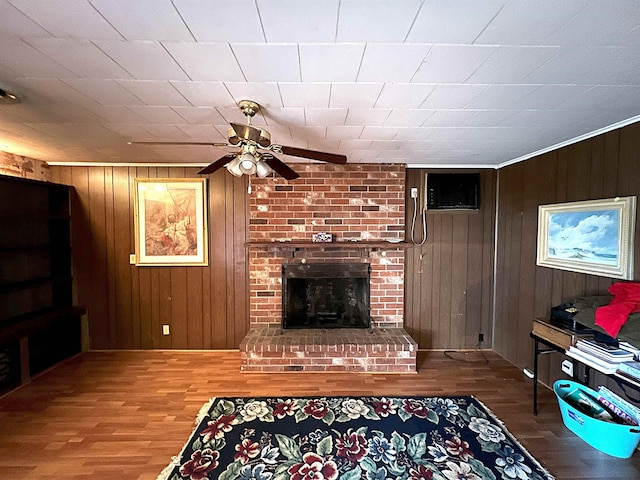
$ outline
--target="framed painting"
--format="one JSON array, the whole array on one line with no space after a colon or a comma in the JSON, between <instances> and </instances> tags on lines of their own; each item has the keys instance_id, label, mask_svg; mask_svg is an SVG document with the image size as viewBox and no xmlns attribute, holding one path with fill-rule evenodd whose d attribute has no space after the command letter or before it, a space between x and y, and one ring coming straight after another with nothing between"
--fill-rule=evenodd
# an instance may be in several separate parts
<instances>
[{"instance_id":1,"label":"framed painting","mask_svg":"<svg viewBox=\"0 0 640 480\"><path fill-rule=\"evenodd\" d=\"M633 279L633 245L636 211L636 196L628 196L597 200L544 205L538 207L537 265L564 270L620 279Z\"/></svg>"},{"instance_id":2,"label":"framed painting","mask_svg":"<svg viewBox=\"0 0 640 480\"><path fill-rule=\"evenodd\" d=\"M207 221L205 210L206 179L150 179L135 179L135 264L142 266L204 266L208 265L207 238Z\"/></svg>"}]
</instances>

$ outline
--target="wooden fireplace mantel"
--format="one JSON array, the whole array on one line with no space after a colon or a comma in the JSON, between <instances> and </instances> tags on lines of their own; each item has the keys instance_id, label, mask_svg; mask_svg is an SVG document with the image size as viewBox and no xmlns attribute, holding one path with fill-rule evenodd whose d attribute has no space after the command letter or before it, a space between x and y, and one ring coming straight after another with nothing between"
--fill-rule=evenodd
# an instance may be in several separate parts
<instances>
[{"instance_id":1,"label":"wooden fireplace mantel","mask_svg":"<svg viewBox=\"0 0 640 480\"><path fill-rule=\"evenodd\" d=\"M409 242L391 242L383 240L342 241L330 242L316 242L305 240L293 240L289 241L256 241L244 243L247 248L257 248L279 250L291 251L295 252L302 249L317 250L363 250L367 251L376 250L401 250L409 248L412 244Z\"/></svg>"}]
</instances>

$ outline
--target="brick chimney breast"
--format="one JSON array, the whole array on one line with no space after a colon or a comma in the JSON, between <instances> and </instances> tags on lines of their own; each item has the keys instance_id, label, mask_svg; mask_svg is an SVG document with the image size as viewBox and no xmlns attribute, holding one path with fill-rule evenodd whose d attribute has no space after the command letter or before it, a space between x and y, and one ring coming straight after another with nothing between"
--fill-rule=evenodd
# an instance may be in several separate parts
<instances>
[{"instance_id":1,"label":"brick chimney breast","mask_svg":"<svg viewBox=\"0 0 640 480\"><path fill-rule=\"evenodd\" d=\"M271 246L248 247L250 275L250 332L240 345L244 371L286 371L311 370L338 371L415 372L417 345L403 329L404 293L404 249L376 249L341 248L359 241L404 240L405 166L396 164L357 164L337 165L315 163L290 165L301 175L297 180L287 181L279 177L252 178L253 193L250 198L249 242L275 243ZM282 264L295 263L341 263L365 262L371 265L370 292L371 332L366 330L356 334L333 334L316 331L313 337L307 337L303 330L287 331L287 337L281 336L282 304ZM287 243L310 242L313 234L322 232L333 234L333 241L322 248L285 248ZM338 350L352 354L337 355Z\"/></svg>"}]
</instances>

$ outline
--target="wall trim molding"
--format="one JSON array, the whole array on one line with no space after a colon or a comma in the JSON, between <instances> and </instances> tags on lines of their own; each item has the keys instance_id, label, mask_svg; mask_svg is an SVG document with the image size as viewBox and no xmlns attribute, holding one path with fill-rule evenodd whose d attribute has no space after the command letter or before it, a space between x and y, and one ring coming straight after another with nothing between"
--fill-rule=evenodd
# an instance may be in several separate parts
<instances>
[{"instance_id":1,"label":"wall trim molding","mask_svg":"<svg viewBox=\"0 0 640 480\"><path fill-rule=\"evenodd\" d=\"M207 166L207 163L137 163L125 162L121 163L117 162L96 162L72 161L68 162L62 161L47 161L46 163L50 166L63 166L68 167L72 166L93 167L138 167L142 168L183 167L190 167L188 168L196 167L201 168Z\"/></svg>"},{"instance_id":2,"label":"wall trim molding","mask_svg":"<svg viewBox=\"0 0 640 480\"><path fill-rule=\"evenodd\" d=\"M407 169L468 169L497 169L500 167L498 165L490 164L406 164Z\"/></svg>"},{"instance_id":3,"label":"wall trim molding","mask_svg":"<svg viewBox=\"0 0 640 480\"><path fill-rule=\"evenodd\" d=\"M499 164L494 168L498 169L536 157L562 148L609 132L615 130L622 128L629 125L640 121L640 115L638 115L633 117L593 131L550 146Z\"/></svg>"}]
</instances>

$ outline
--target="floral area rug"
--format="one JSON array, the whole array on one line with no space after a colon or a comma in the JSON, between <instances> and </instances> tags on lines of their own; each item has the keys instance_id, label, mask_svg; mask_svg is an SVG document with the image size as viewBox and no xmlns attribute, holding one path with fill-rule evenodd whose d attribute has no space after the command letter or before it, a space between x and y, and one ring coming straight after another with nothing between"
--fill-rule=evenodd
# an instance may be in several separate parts
<instances>
[{"instance_id":1,"label":"floral area rug","mask_svg":"<svg viewBox=\"0 0 640 480\"><path fill-rule=\"evenodd\" d=\"M472 396L450 397L330 397L296 398L216 398L204 406L199 415L196 428L181 453L157 478L164 480L237 480L497 480L554 479L517 441L494 414Z\"/></svg>"}]
</instances>

